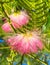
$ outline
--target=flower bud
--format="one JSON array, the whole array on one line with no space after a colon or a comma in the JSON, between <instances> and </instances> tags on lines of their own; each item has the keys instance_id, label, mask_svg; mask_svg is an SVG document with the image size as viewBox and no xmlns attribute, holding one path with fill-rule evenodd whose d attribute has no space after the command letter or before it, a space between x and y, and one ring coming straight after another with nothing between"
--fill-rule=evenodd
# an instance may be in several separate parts
<instances>
[{"instance_id":1,"label":"flower bud","mask_svg":"<svg viewBox=\"0 0 50 65\"><path fill-rule=\"evenodd\" d=\"M2 25L2 29L6 32L12 32L13 31L9 23L5 22L7 23L5 23Z\"/></svg>"}]
</instances>

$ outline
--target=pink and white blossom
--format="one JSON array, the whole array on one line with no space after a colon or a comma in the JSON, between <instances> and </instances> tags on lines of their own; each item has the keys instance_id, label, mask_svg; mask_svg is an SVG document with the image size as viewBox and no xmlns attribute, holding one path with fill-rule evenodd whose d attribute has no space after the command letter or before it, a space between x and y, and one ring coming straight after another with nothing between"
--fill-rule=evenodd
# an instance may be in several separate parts
<instances>
[{"instance_id":1,"label":"pink and white blossom","mask_svg":"<svg viewBox=\"0 0 50 65\"><path fill-rule=\"evenodd\" d=\"M2 29L6 32L12 32L13 31L9 23L7 22L2 25Z\"/></svg>"},{"instance_id":2,"label":"pink and white blossom","mask_svg":"<svg viewBox=\"0 0 50 65\"><path fill-rule=\"evenodd\" d=\"M33 53L37 53L38 51L43 49L43 44L39 37L37 36L35 36L37 35L32 33L29 33L25 34L19 34L16 36L11 37L7 40L8 44L11 48L11 49L16 51L22 54Z\"/></svg>"},{"instance_id":3,"label":"pink and white blossom","mask_svg":"<svg viewBox=\"0 0 50 65\"><path fill-rule=\"evenodd\" d=\"M27 24L29 22L29 18L27 14L23 11L18 12L20 13L15 13L10 15L10 18L12 22L12 25L15 27L13 28L18 28L22 27L22 26Z\"/></svg>"}]
</instances>

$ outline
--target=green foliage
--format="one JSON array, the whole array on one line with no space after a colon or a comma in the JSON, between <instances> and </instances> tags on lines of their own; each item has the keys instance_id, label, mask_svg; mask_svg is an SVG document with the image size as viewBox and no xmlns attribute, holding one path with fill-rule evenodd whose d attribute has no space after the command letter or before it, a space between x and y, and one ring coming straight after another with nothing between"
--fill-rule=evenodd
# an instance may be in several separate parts
<instances>
[{"instance_id":1,"label":"green foliage","mask_svg":"<svg viewBox=\"0 0 50 65\"><path fill-rule=\"evenodd\" d=\"M31 19L27 25L22 27L21 29L18 29L15 31L23 33L24 32L25 33L28 29L29 31L35 29L33 28L37 29L35 28L40 28L42 33L41 36L45 37L42 35L46 35L44 41L45 39L45 44L44 42L45 47L42 52L40 50L39 53L35 54L25 55L24 58L21 57L23 56L19 54L14 52L15 51L10 51L10 49L6 44L6 42L2 43L0 43L0 65L13 65L13 63L14 61L18 63L18 65L20 65L20 63L24 63L25 61L23 61L26 59L27 62L26 63L29 65L43 65L41 64L47 65L48 64L46 60L45 61L46 57L45 59L45 53L46 53L50 54L50 14L49 10L50 6L50 0L0 0L0 22L1 26L0 24L1 27L3 23L2 18L2 17L6 17L9 21L8 15L9 15L14 12L18 12L20 10L26 10L27 11L29 16L30 16ZM2 37L4 39L8 38L6 37L9 36L16 35L13 33L5 33L1 28L0 26L0 37ZM2 6L3 4L3 8ZM49 55L48 57L50 57ZM25 59L23 60L21 59Z\"/></svg>"}]
</instances>

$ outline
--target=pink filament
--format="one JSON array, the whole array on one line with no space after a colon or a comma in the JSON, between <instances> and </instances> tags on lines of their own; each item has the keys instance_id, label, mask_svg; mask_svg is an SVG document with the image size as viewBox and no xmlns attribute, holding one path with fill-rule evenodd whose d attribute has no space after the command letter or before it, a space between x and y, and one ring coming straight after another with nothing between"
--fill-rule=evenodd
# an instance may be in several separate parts
<instances>
[{"instance_id":1,"label":"pink filament","mask_svg":"<svg viewBox=\"0 0 50 65\"><path fill-rule=\"evenodd\" d=\"M8 44L12 47L10 48L22 54L33 53L37 53L39 51L37 50L42 50L43 48L43 44L41 40L39 39L41 38L37 38L35 34L34 37L32 33L31 37L29 33L29 35L19 34L17 36L10 38L7 40ZM13 39L13 40L12 41L12 39Z\"/></svg>"}]
</instances>

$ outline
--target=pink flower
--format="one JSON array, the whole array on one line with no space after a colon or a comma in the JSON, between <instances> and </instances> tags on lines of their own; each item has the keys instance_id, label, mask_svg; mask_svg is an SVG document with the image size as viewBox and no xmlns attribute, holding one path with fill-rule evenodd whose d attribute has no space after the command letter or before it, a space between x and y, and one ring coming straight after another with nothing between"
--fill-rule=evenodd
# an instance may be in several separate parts
<instances>
[{"instance_id":1,"label":"pink flower","mask_svg":"<svg viewBox=\"0 0 50 65\"><path fill-rule=\"evenodd\" d=\"M19 34L16 36L12 37L7 40L8 44L11 48L12 49L22 54L33 53L37 53L39 51L37 50L42 50L43 48L43 44L39 37L36 37L35 33L33 36L33 33L28 33L26 34Z\"/></svg>"},{"instance_id":2,"label":"pink flower","mask_svg":"<svg viewBox=\"0 0 50 65\"><path fill-rule=\"evenodd\" d=\"M5 22L7 23L5 23L2 25L2 29L6 32L12 32L13 31L9 23Z\"/></svg>"},{"instance_id":3,"label":"pink flower","mask_svg":"<svg viewBox=\"0 0 50 65\"><path fill-rule=\"evenodd\" d=\"M13 24L14 28L19 28L28 23L29 22L29 18L27 14L23 11L19 12L21 13L15 13L11 15L10 16L11 22L12 20L12 26Z\"/></svg>"},{"instance_id":4,"label":"pink flower","mask_svg":"<svg viewBox=\"0 0 50 65\"><path fill-rule=\"evenodd\" d=\"M29 19L28 15L23 11L22 10L19 14L15 14L17 13L10 15L11 25L12 23L12 25L15 29L18 28L19 28L28 23ZM12 32L12 29L9 23L7 23L7 21L4 17L3 20L5 22L2 26L2 29L6 32Z\"/></svg>"}]
</instances>

